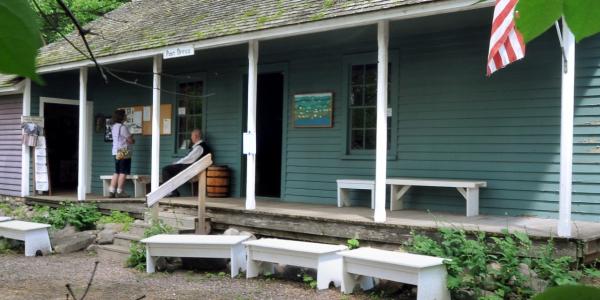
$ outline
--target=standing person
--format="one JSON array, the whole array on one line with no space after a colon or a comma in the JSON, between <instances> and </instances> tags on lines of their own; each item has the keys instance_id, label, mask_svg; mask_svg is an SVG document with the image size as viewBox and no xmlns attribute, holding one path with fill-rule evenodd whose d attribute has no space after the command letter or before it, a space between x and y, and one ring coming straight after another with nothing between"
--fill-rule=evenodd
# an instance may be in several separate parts
<instances>
[{"instance_id":1,"label":"standing person","mask_svg":"<svg viewBox=\"0 0 600 300\"><path fill-rule=\"evenodd\" d=\"M211 153L210 149L206 143L202 140L201 129L194 129L191 134L192 145L187 155L170 165L163 167L162 172L162 178L163 182L167 181L188 167L192 164L208 154ZM179 193L176 188L171 194L167 195L169 197L178 197Z\"/></svg>"},{"instance_id":2,"label":"standing person","mask_svg":"<svg viewBox=\"0 0 600 300\"><path fill-rule=\"evenodd\" d=\"M130 196L123 190L126 177L131 171L131 150L129 146L135 142L127 127L123 125L123 124L126 119L126 114L124 109L117 109L113 114L112 119L113 123L112 130L113 143L112 150L112 155L114 156L115 166L115 172L112 177L109 189L109 198L126 198Z\"/></svg>"}]
</instances>

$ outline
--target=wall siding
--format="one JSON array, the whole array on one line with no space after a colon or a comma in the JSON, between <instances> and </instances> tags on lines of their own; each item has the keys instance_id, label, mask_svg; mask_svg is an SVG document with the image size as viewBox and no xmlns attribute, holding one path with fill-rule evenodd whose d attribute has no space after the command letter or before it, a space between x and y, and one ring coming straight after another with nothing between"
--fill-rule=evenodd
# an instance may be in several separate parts
<instances>
[{"instance_id":1,"label":"wall siding","mask_svg":"<svg viewBox=\"0 0 600 300\"><path fill-rule=\"evenodd\" d=\"M22 114L22 94L16 95L0 96L0 195L20 196L21 192L21 155L22 151L21 140L21 122L20 118Z\"/></svg>"}]
</instances>

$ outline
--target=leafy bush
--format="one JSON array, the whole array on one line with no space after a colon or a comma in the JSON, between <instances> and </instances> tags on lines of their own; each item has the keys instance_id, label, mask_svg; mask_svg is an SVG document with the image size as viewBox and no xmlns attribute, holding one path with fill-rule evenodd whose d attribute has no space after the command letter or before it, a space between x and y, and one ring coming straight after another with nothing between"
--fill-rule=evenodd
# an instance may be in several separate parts
<instances>
[{"instance_id":1,"label":"leafy bush","mask_svg":"<svg viewBox=\"0 0 600 300\"><path fill-rule=\"evenodd\" d=\"M127 266L141 271L145 270L146 266L146 255L145 246L138 242L132 242L129 250L130 254L127 260ZM148 228L144 232L144 238L150 237L155 235L173 233L174 229L168 225L161 221L155 222Z\"/></svg>"},{"instance_id":2,"label":"leafy bush","mask_svg":"<svg viewBox=\"0 0 600 300\"><path fill-rule=\"evenodd\" d=\"M98 224L105 224L112 223L123 224L123 230L128 232L130 225L134 222L134 218L129 215L129 214L125 212L115 211L111 211L111 215L107 216L103 216L98 220Z\"/></svg>"},{"instance_id":3,"label":"leafy bush","mask_svg":"<svg viewBox=\"0 0 600 300\"><path fill-rule=\"evenodd\" d=\"M349 249L350 250L356 249L360 247L360 245L359 241L355 238L347 240L347 246Z\"/></svg>"},{"instance_id":4,"label":"leafy bush","mask_svg":"<svg viewBox=\"0 0 600 300\"><path fill-rule=\"evenodd\" d=\"M63 203L57 208L53 209L46 207L35 207L34 212L33 221L43 223L47 223L58 229L64 228L68 224L72 225L79 231L91 229L95 228L95 223L100 219L101 214L95 204L87 203Z\"/></svg>"}]
</instances>

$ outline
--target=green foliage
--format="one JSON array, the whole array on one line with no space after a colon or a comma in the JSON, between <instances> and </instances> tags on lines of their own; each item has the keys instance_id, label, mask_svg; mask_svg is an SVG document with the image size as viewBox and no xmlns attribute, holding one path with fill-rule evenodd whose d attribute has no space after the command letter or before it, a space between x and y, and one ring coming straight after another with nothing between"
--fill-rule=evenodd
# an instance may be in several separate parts
<instances>
[{"instance_id":1,"label":"green foliage","mask_svg":"<svg viewBox=\"0 0 600 300\"><path fill-rule=\"evenodd\" d=\"M533 265L540 278L550 281L551 285L556 286L571 284L576 284L578 279L583 275L579 272L571 272L569 267L575 263L575 259L568 256L557 258L552 258L555 250L553 240L549 240L538 257L533 259Z\"/></svg>"},{"instance_id":2,"label":"green foliage","mask_svg":"<svg viewBox=\"0 0 600 300\"><path fill-rule=\"evenodd\" d=\"M110 216L103 216L98 220L98 224L103 224L114 223L123 224L123 229L124 231L128 231L130 226L134 221L134 217L133 219L128 213L124 212L116 211L112 211Z\"/></svg>"},{"instance_id":3,"label":"green foliage","mask_svg":"<svg viewBox=\"0 0 600 300\"><path fill-rule=\"evenodd\" d=\"M10 254L15 253L15 248L10 242L10 241L4 238L0 238L0 254Z\"/></svg>"},{"instance_id":4,"label":"green foliage","mask_svg":"<svg viewBox=\"0 0 600 300\"><path fill-rule=\"evenodd\" d=\"M306 284L312 289L315 289L317 286L317 281L311 276L307 274L298 274L298 276L302 276L302 281Z\"/></svg>"},{"instance_id":5,"label":"green foliage","mask_svg":"<svg viewBox=\"0 0 600 300\"><path fill-rule=\"evenodd\" d=\"M145 246L138 242L132 242L129 250L130 254L126 262L128 267L137 269L141 271L145 270L146 266L146 255ZM168 225L161 221L157 221L159 222L154 222L151 226L144 231L144 238L150 237L155 235L173 233L174 229Z\"/></svg>"},{"instance_id":6,"label":"green foliage","mask_svg":"<svg viewBox=\"0 0 600 300\"><path fill-rule=\"evenodd\" d=\"M351 250L359 248L360 246L359 240L358 240L355 238L347 240L347 247Z\"/></svg>"},{"instance_id":7,"label":"green foliage","mask_svg":"<svg viewBox=\"0 0 600 300\"><path fill-rule=\"evenodd\" d=\"M533 297L533 300L562 300L566 299L581 300L597 300L600 296L600 289L595 287L578 285L567 285L563 286L550 288L545 291L544 292Z\"/></svg>"},{"instance_id":8,"label":"green foliage","mask_svg":"<svg viewBox=\"0 0 600 300\"><path fill-rule=\"evenodd\" d=\"M79 231L92 229L95 228L95 223L100 219L101 214L95 204L87 203L61 203L60 207L53 209L43 206L44 207L38 206L34 208L34 215L31 221L49 224L58 229L64 228L68 224L73 226Z\"/></svg>"},{"instance_id":9,"label":"green foliage","mask_svg":"<svg viewBox=\"0 0 600 300\"><path fill-rule=\"evenodd\" d=\"M600 32L600 18L596 17L600 15L600 1L594 0L520 0L515 9L517 13L516 21L516 25L518 29L523 35L525 42L529 42L537 37L553 26L556 21L563 15L566 21L578 42L585 38Z\"/></svg>"},{"instance_id":10,"label":"green foliage","mask_svg":"<svg viewBox=\"0 0 600 300\"><path fill-rule=\"evenodd\" d=\"M32 9L27 2L20 0L5 0L0 2L0 53L0 73L18 75L30 78L36 81L41 82L35 70L35 62L38 50L41 46L41 40L39 34L39 23L37 17Z\"/></svg>"}]
</instances>

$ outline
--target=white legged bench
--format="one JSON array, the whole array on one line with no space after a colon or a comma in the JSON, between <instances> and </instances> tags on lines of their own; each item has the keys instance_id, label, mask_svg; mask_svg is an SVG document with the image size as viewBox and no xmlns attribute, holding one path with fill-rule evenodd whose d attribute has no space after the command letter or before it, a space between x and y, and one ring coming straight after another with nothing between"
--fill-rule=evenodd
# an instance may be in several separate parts
<instances>
[{"instance_id":1,"label":"white legged bench","mask_svg":"<svg viewBox=\"0 0 600 300\"><path fill-rule=\"evenodd\" d=\"M42 251L42 253L48 253L52 251L48 232L50 225L46 224L13 220L0 222L0 236L2 237L24 241L25 245L25 256L35 256L37 251Z\"/></svg>"},{"instance_id":2,"label":"white legged bench","mask_svg":"<svg viewBox=\"0 0 600 300\"><path fill-rule=\"evenodd\" d=\"M146 188L146 184L150 182L150 175L127 175L125 180L132 180L134 185L134 198L144 198L147 193ZM109 194L110 183L113 175L101 175L100 178L103 182L103 196L108 198Z\"/></svg>"},{"instance_id":3,"label":"white legged bench","mask_svg":"<svg viewBox=\"0 0 600 300\"><path fill-rule=\"evenodd\" d=\"M270 238L243 242L247 249L247 278L252 278L257 276L261 273L274 273L274 268L273 263L290 265L317 269L317 289L327 289L332 280L337 287L341 282L341 256L337 255L337 252L348 249L346 246L315 243Z\"/></svg>"},{"instance_id":4,"label":"white legged bench","mask_svg":"<svg viewBox=\"0 0 600 300\"><path fill-rule=\"evenodd\" d=\"M360 248L353 250L340 252L338 255L343 256L342 279L341 289L343 293L351 293L356 284L353 274L379 278L404 283L416 285L418 289L417 296L417 300L449 300L450 296L446 281L447 277L446 268L443 263L444 259L436 257L382 250L371 248Z\"/></svg>"},{"instance_id":5,"label":"white legged bench","mask_svg":"<svg viewBox=\"0 0 600 300\"><path fill-rule=\"evenodd\" d=\"M187 257L210 258L231 258L231 276L232 278L238 275L240 269L245 270L246 266L244 246L243 247L242 242L248 239L248 236L201 235L176 235L160 234L141 240L146 246L146 253L147 273L155 273L155 261L156 257L164 256L169 257Z\"/></svg>"},{"instance_id":6,"label":"white legged bench","mask_svg":"<svg viewBox=\"0 0 600 300\"><path fill-rule=\"evenodd\" d=\"M338 207L346 206L350 206L349 199L349 189L355 189L370 190L371 194L371 208L374 209L375 186L375 182L372 180L348 179L337 179L337 203Z\"/></svg>"},{"instance_id":7,"label":"white legged bench","mask_svg":"<svg viewBox=\"0 0 600 300\"><path fill-rule=\"evenodd\" d=\"M443 187L456 188L466 200L466 216L477 216L479 213L479 188L488 186L485 181L471 181L461 180L439 179L400 178L388 178L385 182L391 186L390 203L390 210L400 210L404 208L402 197L405 195L412 186Z\"/></svg>"}]
</instances>

